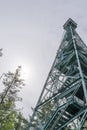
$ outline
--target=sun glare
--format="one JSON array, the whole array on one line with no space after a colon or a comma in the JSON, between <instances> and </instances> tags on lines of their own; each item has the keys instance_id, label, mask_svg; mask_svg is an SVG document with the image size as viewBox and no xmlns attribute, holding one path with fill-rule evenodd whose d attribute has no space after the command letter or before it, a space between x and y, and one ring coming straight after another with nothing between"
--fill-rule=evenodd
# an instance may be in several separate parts
<instances>
[{"instance_id":1,"label":"sun glare","mask_svg":"<svg viewBox=\"0 0 87 130\"><path fill-rule=\"evenodd\" d=\"M21 66L21 69L20 74L21 78L25 80L25 84L27 82L33 82L33 81L36 76L35 77L36 73L36 68L35 64L31 61L27 61L26 59L22 58L23 59L19 58L18 59L13 61L14 66L12 67L14 68L18 68L16 67ZM17 63L18 63L18 64L17 65Z\"/></svg>"},{"instance_id":2,"label":"sun glare","mask_svg":"<svg viewBox=\"0 0 87 130\"><path fill-rule=\"evenodd\" d=\"M21 69L21 78L25 80L26 81L31 81L33 78L33 68L30 66L24 65L20 65L22 66Z\"/></svg>"},{"instance_id":3,"label":"sun glare","mask_svg":"<svg viewBox=\"0 0 87 130\"><path fill-rule=\"evenodd\" d=\"M24 78L22 79L27 80L29 76L29 72L30 73L28 69L27 71L27 68L22 66L21 71L21 78Z\"/></svg>"}]
</instances>

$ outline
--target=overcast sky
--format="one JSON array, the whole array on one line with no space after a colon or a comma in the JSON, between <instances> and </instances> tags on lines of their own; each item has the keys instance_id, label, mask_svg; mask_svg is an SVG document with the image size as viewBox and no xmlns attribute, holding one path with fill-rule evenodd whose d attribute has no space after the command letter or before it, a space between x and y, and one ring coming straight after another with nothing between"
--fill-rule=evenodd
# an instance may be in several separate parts
<instances>
[{"instance_id":1,"label":"overcast sky","mask_svg":"<svg viewBox=\"0 0 87 130\"><path fill-rule=\"evenodd\" d=\"M22 89L20 94L23 99L23 102L18 106L23 106L24 108L23 112L26 117L32 113L31 110L31 106L34 107L43 87L44 84L51 67L62 38L63 34L64 31L62 27L68 18L72 18L78 25L77 31L85 43L87 43L87 0L0 0L0 48L3 48L3 56L1 59L1 66L0 75L4 72L13 71L18 67L16 66L20 65L23 67L23 71L25 74L25 80L26 86Z\"/></svg>"}]
</instances>

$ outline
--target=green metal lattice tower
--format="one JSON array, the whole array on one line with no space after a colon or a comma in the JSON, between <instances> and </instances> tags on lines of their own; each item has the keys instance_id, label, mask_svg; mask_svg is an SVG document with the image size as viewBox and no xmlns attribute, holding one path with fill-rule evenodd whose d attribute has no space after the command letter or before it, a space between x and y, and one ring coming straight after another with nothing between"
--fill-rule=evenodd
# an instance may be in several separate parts
<instances>
[{"instance_id":1,"label":"green metal lattice tower","mask_svg":"<svg viewBox=\"0 0 87 130\"><path fill-rule=\"evenodd\" d=\"M29 124L28 130L66 130L66 128L70 130L69 127L71 124L71 129L73 129L73 123L76 128L76 130L80 130L84 129L84 124L87 118L87 48L83 41L82 41L80 37L75 30L77 28L77 24L70 18L69 18L63 27L65 31L65 33L53 64L47 78L39 99L35 108Z\"/></svg>"}]
</instances>

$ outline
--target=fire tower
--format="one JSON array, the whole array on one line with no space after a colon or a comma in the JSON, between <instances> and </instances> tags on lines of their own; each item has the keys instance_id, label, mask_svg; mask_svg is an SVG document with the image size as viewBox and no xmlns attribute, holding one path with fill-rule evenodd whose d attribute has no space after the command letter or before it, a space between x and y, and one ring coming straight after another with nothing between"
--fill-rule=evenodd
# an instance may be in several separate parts
<instances>
[{"instance_id":1,"label":"fire tower","mask_svg":"<svg viewBox=\"0 0 87 130\"><path fill-rule=\"evenodd\" d=\"M87 48L86 46L80 37L77 33L75 29L77 28L77 24L70 18L69 18L63 27L65 31L65 33L60 45L59 49L58 49L56 57L49 73L46 81L38 101L32 115L28 129L29 130L73 130L74 127L77 130L83 130L85 126L84 125L87 118Z\"/></svg>"}]
</instances>

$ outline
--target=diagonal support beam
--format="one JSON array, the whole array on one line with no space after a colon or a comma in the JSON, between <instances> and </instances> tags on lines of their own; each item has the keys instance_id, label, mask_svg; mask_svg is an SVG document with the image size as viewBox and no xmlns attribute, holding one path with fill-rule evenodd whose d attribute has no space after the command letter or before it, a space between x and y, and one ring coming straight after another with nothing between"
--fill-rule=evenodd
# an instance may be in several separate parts
<instances>
[{"instance_id":1,"label":"diagonal support beam","mask_svg":"<svg viewBox=\"0 0 87 130\"><path fill-rule=\"evenodd\" d=\"M50 124L53 120L58 112L63 109L65 110L68 106L68 105L73 103L73 100L71 98L68 102L57 108L57 109L53 115L52 116L52 117L46 125L44 129L44 130L48 130L46 129L48 128ZM59 119L58 118L58 120L59 120Z\"/></svg>"},{"instance_id":2,"label":"diagonal support beam","mask_svg":"<svg viewBox=\"0 0 87 130\"><path fill-rule=\"evenodd\" d=\"M82 109L75 115L69 120L58 128L57 130L60 130L66 126L74 120L84 113L87 112L87 106L86 106Z\"/></svg>"},{"instance_id":3,"label":"diagonal support beam","mask_svg":"<svg viewBox=\"0 0 87 130\"><path fill-rule=\"evenodd\" d=\"M81 120L78 126L77 130L81 130L82 126L83 126L85 121L87 117L87 113L86 111L83 115Z\"/></svg>"},{"instance_id":4,"label":"diagonal support beam","mask_svg":"<svg viewBox=\"0 0 87 130\"><path fill-rule=\"evenodd\" d=\"M66 90L64 91L63 92L59 94L59 93L54 94L53 96L41 103L37 106L36 106L35 110L36 109L41 106L41 108L43 104L44 105L49 102L55 98L62 99L60 98L64 97L73 91L77 89L76 88L78 89L80 87L75 86L81 82L81 80L79 78L78 81L77 81L73 84L71 86L70 85L68 89L64 89Z\"/></svg>"},{"instance_id":5,"label":"diagonal support beam","mask_svg":"<svg viewBox=\"0 0 87 130\"><path fill-rule=\"evenodd\" d=\"M78 65L78 67L82 81L83 88L86 104L87 102L87 92L86 85L84 79L83 72L82 71L80 62L78 53L75 41L75 36L74 38L73 32L71 26L70 27L71 33L73 41L75 51Z\"/></svg>"}]
</instances>

